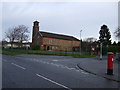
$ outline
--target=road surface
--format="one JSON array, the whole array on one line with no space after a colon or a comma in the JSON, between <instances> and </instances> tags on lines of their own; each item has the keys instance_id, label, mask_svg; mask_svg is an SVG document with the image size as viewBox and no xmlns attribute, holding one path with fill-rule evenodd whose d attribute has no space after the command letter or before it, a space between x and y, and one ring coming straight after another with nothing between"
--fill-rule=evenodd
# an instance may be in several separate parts
<instances>
[{"instance_id":1,"label":"road surface","mask_svg":"<svg viewBox=\"0 0 120 90\"><path fill-rule=\"evenodd\" d=\"M77 68L76 64L79 63L80 58L74 58L67 56L56 56L38 55L17 55L13 56L7 55L3 55L2 58L2 88L61 88L71 90L75 88L118 88L118 83L114 81L109 80L96 75L91 74Z\"/></svg>"}]
</instances>

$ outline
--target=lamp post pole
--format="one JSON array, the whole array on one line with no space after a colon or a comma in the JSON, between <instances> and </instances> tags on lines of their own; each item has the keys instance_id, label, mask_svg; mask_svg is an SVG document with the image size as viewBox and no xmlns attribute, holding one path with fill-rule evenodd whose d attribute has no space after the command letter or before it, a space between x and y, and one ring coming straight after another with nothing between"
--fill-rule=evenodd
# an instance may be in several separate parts
<instances>
[{"instance_id":1,"label":"lamp post pole","mask_svg":"<svg viewBox=\"0 0 120 90\"><path fill-rule=\"evenodd\" d=\"M80 30L80 56L81 54L81 34L82 30Z\"/></svg>"},{"instance_id":2,"label":"lamp post pole","mask_svg":"<svg viewBox=\"0 0 120 90\"><path fill-rule=\"evenodd\" d=\"M99 36L100 42L100 60L102 60L102 49L104 37L104 33L102 28L99 32L100 34L100 38Z\"/></svg>"},{"instance_id":3,"label":"lamp post pole","mask_svg":"<svg viewBox=\"0 0 120 90\"><path fill-rule=\"evenodd\" d=\"M102 60L102 41L100 44L100 60Z\"/></svg>"}]
</instances>

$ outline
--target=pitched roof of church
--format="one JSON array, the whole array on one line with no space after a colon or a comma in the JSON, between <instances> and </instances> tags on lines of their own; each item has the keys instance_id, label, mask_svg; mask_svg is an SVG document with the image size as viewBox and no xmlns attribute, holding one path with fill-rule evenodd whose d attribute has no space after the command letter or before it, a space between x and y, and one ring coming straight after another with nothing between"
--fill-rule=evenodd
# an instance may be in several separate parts
<instances>
[{"instance_id":1,"label":"pitched roof of church","mask_svg":"<svg viewBox=\"0 0 120 90\"><path fill-rule=\"evenodd\" d=\"M44 37L53 38L66 40L78 41L80 40L72 36L65 35L52 33L47 32L39 31L42 35Z\"/></svg>"}]
</instances>

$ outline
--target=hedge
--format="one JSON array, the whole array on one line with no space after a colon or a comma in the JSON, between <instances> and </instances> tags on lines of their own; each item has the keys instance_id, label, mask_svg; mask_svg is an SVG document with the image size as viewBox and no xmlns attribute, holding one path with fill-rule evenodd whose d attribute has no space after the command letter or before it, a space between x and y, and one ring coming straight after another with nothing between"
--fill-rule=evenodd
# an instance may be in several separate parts
<instances>
[{"instance_id":1,"label":"hedge","mask_svg":"<svg viewBox=\"0 0 120 90\"><path fill-rule=\"evenodd\" d=\"M108 51L108 52L112 52L115 53L120 52L120 46L108 46ZM106 54L107 50L107 47L105 46L103 46L102 49L102 53L105 54ZM98 50L99 51L100 51L100 47L96 49Z\"/></svg>"}]
</instances>

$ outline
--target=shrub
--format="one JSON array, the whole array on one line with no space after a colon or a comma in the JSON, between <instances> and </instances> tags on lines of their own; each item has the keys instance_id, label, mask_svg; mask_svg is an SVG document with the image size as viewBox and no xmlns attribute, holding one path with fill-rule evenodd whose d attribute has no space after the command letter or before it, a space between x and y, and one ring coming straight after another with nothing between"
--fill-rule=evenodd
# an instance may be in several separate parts
<instances>
[{"instance_id":1,"label":"shrub","mask_svg":"<svg viewBox=\"0 0 120 90\"><path fill-rule=\"evenodd\" d=\"M112 46L108 46L108 52L113 52L114 54L118 52L120 52L120 46L114 46L110 45ZM105 45L104 47L103 45L102 50L103 55L105 55L107 51L107 49ZM100 51L100 47L98 47L97 50Z\"/></svg>"},{"instance_id":2,"label":"shrub","mask_svg":"<svg viewBox=\"0 0 120 90\"><path fill-rule=\"evenodd\" d=\"M36 45L32 47L32 50L40 50L40 45Z\"/></svg>"},{"instance_id":3,"label":"shrub","mask_svg":"<svg viewBox=\"0 0 120 90\"><path fill-rule=\"evenodd\" d=\"M112 52L115 53L120 52L120 46L109 46L108 48L108 52Z\"/></svg>"}]
</instances>

